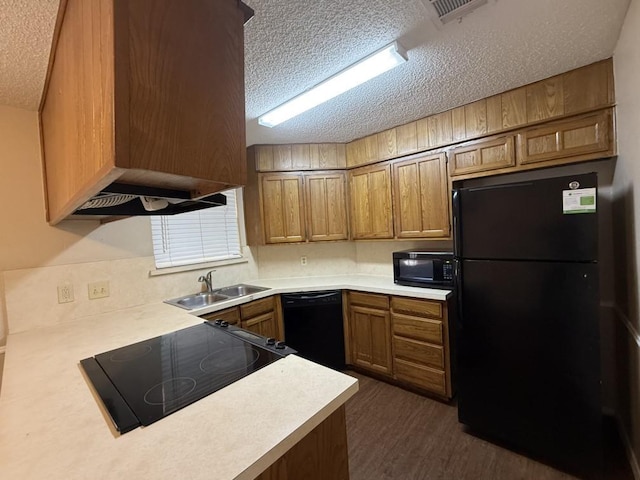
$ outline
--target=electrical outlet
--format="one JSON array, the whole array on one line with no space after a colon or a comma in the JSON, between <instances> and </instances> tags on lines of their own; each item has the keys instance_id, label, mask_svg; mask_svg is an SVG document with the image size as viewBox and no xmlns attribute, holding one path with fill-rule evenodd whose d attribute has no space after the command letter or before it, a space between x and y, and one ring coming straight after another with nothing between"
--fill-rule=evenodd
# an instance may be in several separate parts
<instances>
[{"instance_id":1,"label":"electrical outlet","mask_svg":"<svg viewBox=\"0 0 640 480\"><path fill-rule=\"evenodd\" d=\"M89 299L95 299L108 297L110 296L109 283L108 281L98 281L100 282L95 282L88 284L88 295Z\"/></svg>"},{"instance_id":2,"label":"electrical outlet","mask_svg":"<svg viewBox=\"0 0 640 480\"><path fill-rule=\"evenodd\" d=\"M74 298L73 286L70 282L66 282L57 286L57 290L58 296L58 304L73 302Z\"/></svg>"},{"instance_id":3,"label":"electrical outlet","mask_svg":"<svg viewBox=\"0 0 640 480\"><path fill-rule=\"evenodd\" d=\"M302 266L306 266L307 264L307 257L305 256L301 256L300 258L300 262Z\"/></svg>"}]
</instances>

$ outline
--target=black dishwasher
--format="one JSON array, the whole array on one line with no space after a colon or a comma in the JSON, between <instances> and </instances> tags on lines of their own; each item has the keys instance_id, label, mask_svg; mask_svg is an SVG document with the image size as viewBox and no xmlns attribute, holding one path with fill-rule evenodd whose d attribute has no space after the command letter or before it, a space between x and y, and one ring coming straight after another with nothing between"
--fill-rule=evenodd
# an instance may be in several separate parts
<instances>
[{"instance_id":1,"label":"black dishwasher","mask_svg":"<svg viewBox=\"0 0 640 480\"><path fill-rule=\"evenodd\" d=\"M284 317L285 342L289 346L298 351L298 355L302 357L331 368L341 370L345 368L344 331L343 327L342 304L342 297L341 290L286 294L281 295Z\"/></svg>"}]
</instances>

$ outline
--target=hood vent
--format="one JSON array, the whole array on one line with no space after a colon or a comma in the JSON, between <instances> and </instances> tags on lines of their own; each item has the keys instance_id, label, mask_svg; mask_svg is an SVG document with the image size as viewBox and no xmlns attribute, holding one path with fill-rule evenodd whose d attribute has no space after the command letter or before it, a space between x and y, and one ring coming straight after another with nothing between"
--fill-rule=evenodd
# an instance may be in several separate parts
<instances>
[{"instance_id":1,"label":"hood vent","mask_svg":"<svg viewBox=\"0 0 640 480\"><path fill-rule=\"evenodd\" d=\"M425 5L431 12L434 19L438 19L440 23L444 24L453 20L459 19L465 16L477 8L487 3L488 0L422 0Z\"/></svg>"},{"instance_id":2,"label":"hood vent","mask_svg":"<svg viewBox=\"0 0 640 480\"><path fill-rule=\"evenodd\" d=\"M172 215L218 206L226 205L226 196L219 193L195 199L191 198L190 192L186 191L147 187L127 184L113 183L86 202L74 212L73 216L90 216L94 217L117 216Z\"/></svg>"}]
</instances>

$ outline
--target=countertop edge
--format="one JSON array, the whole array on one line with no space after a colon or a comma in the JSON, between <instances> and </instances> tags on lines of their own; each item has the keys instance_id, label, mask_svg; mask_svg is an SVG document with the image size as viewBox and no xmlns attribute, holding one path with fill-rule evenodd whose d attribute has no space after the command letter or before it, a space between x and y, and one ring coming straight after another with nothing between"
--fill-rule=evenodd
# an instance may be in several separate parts
<instances>
[{"instance_id":1,"label":"countertop edge","mask_svg":"<svg viewBox=\"0 0 640 480\"><path fill-rule=\"evenodd\" d=\"M343 279L343 275L335 277L318 277L318 283L311 285L305 285L301 282L310 278L302 277L263 279L245 282L248 284L267 288L269 289L257 293L227 300L209 306L191 310L184 310L185 312L195 316L205 315L274 295L286 293L309 292L327 290L351 290L390 295L403 296L438 301L447 301L453 294L452 290L431 289L427 288L400 286L395 284L387 285L367 285L367 281L379 281L390 280L386 277L362 276L364 282L360 283ZM280 284L291 282L291 285L282 285Z\"/></svg>"}]
</instances>

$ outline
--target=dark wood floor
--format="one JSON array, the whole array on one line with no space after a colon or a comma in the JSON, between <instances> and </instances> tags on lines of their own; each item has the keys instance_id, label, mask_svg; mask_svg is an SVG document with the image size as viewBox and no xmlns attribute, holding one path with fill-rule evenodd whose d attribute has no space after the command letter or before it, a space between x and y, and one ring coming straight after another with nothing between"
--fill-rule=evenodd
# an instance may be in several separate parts
<instances>
[{"instance_id":1,"label":"dark wood floor","mask_svg":"<svg viewBox=\"0 0 640 480\"><path fill-rule=\"evenodd\" d=\"M358 378L360 383L360 391L346 403L346 412L351 480L451 480L512 480L517 479L556 480L576 478L465 432L464 427L458 423L456 407L427 398L350 371L345 372ZM607 480L634 480L624 457L622 447L618 442L607 456Z\"/></svg>"}]
</instances>

